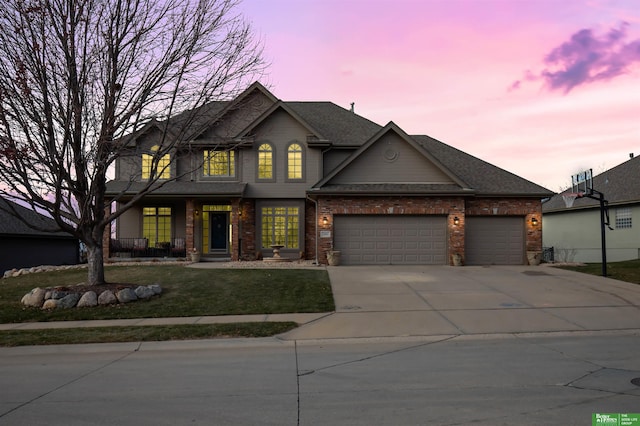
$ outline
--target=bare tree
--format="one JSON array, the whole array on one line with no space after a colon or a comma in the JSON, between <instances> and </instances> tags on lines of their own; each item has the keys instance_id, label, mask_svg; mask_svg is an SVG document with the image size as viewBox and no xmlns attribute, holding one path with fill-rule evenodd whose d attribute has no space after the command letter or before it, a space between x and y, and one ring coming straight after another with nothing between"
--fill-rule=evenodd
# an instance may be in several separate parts
<instances>
[{"instance_id":1,"label":"bare tree","mask_svg":"<svg viewBox=\"0 0 640 426\"><path fill-rule=\"evenodd\" d=\"M158 186L159 173L150 177L132 199L113 212L105 212L105 190L110 168L118 157L126 155L128 135L133 135L152 119L163 124L164 136L154 158L154 166L181 141L181 135L199 119L208 102L233 97L264 71L261 45L255 39L247 22L236 11L238 0L7 0L0 9L0 195L11 197L51 215L61 229L79 238L87 247L89 285L105 283L102 242L105 228L126 209Z\"/></svg>"}]
</instances>

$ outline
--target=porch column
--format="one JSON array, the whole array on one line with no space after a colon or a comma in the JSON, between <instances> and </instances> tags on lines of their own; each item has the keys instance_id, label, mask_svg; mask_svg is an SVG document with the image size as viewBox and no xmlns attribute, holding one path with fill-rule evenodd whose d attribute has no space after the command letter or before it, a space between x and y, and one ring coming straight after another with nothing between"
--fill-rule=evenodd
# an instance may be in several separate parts
<instances>
[{"instance_id":1,"label":"porch column","mask_svg":"<svg viewBox=\"0 0 640 426\"><path fill-rule=\"evenodd\" d=\"M185 244L187 253L193 252L194 248L196 248L194 235L195 231L194 229L195 225L194 217L195 211L195 203L194 199L186 199L186 217Z\"/></svg>"},{"instance_id":2,"label":"porch column","mask_svg":"<svg viewBox=\"0 0 640 426\"><path fill-rule=\"evenodd\" d=\"M231 261L240 261L240 221L242 213L240 203L240 199L233 199L231 203L232 208L231 215Z\"/></svg>"}]
</instances>

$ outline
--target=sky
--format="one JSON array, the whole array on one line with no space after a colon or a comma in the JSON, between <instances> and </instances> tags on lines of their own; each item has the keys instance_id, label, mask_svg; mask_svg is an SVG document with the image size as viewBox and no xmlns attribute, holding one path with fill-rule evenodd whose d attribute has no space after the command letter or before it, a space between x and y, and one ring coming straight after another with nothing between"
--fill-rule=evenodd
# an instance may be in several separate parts
<instances>
[{"instance_id":1,"label":"sky","mask_svg":"<svg viewBox=\"0 0 640 426\"><path fill-rule=\"evenodd\" d=\"M265 58L270 64L261 82L283 101L329 101L348 109L353 101L355 112L383 126L392 121L410 134L425 134L556 192L571 186L571 175L592 168L595 175L629 160L630 152L640 156L640 2L636 0L243 0L239 7L264 45Z\"/></svg>"}]
</instances>

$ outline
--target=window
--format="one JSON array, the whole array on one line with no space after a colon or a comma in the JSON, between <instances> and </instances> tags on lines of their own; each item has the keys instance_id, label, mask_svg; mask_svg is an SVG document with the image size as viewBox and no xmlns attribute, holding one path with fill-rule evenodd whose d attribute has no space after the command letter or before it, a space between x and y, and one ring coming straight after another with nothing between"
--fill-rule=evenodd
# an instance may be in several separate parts
<instances>
[{"instance_id":1,"label":"window","mask_svg":"<svg viewBox=\"0 0 640 426\"><path fill-rule=\"evenodd\" d=\"M222 151L204 150L204 161L203 174L207 176L230 177L235 176L235 151Z\"/></svg>"},{"instance_id":2,"label":"window","mask_svg":"<svg viewBox=\"0 0 640 426\"><path fill-rule=\"evenodd\" d=\"M259 146L258 151L258 179L273 179L273 149L271 145L264 143Z\"/></svg>"},{"instance_id":3,"label":"window","mask_svg":"<svg viewBox=\"0 0 640 426\"><path fill-rule=\"evenodd\" d=\"M170 155L166 154L159 158L157 156L157 152L159 149L158 145L151 147L150 151L155 153L151 154L142 154L142 179L151 179L155 178L162 179L170 179ZM154 163L154 159L155 157L157 162L154 169Z\"/></svg>"},{"instance_id":4,"label":"window","mask_svg":"<svg viewBox=\"0 0 640 426\"><path fill-rule=\"evenodd\" d=\"M287 179L303 179L302 160L302 146L296 143L294 143L289 146L287 154Z\"/></svg>"},{"instance_id":5,"label":"window","mask_svg":"<svg viewBox=\"0 0 640 426\"><path fill-rule=\"evenodd\" d=\"M143 237L147 239L151 247L154 247L162 243L171 243L171 207L143 207Z\"/></svg>"},{"instance_id":6,"label":"window","mask_svg":"<svg viewBox=\"0 0 640 426\"><path fill-rule=\"evenodd\" d=\"M262 248L269 248L273 245L281 245L289 249L295 249L299 248L299 208L295 207L264 207L262 210Z\"/></svg>"},{"instance_id":7,"label":"window","mask_svg":"<svg viewBox=\"0 0 640 426\"><path fill-rule=\"evenodd\" d=\"M616 211L615 221L615 225L616 229L632 228L632 213L631 208L617 208Z\"/></svg>"}]
</instances>

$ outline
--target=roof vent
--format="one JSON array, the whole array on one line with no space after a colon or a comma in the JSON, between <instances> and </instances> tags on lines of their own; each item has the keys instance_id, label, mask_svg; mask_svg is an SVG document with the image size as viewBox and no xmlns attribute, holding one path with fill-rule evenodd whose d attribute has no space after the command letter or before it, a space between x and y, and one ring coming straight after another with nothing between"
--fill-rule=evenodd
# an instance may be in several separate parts
<instances>
[{"instance_id":1,"label":"roof vent","mask_svg":"<svg viewBox=\"0 0 640 426\"><path fill-rule=\"evenodd\" d=\"M629 153L629 158L632 159L634 158L634 153Z\"/></svg>"},{"instance_id":2,"label":"roof vent","mask_svg":"<svg viewBox=\"0 0 640 426\"><path fill-rule=\"evenodd\" d=\"M349 105L351 105L350 111L353 113L355 112L354 107L355 103L353 102Z\"/></svg>"}]
</instances>

